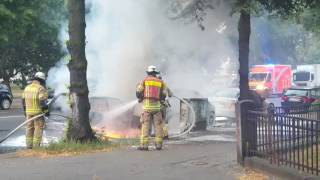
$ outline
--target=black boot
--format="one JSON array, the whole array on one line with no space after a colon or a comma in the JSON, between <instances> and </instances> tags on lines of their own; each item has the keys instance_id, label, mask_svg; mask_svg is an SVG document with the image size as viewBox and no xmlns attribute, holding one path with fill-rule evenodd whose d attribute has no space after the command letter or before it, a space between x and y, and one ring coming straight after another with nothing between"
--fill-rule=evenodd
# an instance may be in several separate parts
<instances>
[{"instance_id":1,"label":"black boot","mask_svg":"<svg viewBox=\"0 0 320 180\"><path fill-rule=\"evenodd\" d=\"M163 140L169 140L169 136L165 136L164 135Z\"/></svg>"},{"instance_id":2,"label":"black boot","mask_svg":"<svg viewBox=\"0 0 320 180\"><path fill-rule=\"evenodd\" d=\"M156 150L162 150L162 144L156 144L155 147L156 145Z\"/></svg>"}]
</instances>

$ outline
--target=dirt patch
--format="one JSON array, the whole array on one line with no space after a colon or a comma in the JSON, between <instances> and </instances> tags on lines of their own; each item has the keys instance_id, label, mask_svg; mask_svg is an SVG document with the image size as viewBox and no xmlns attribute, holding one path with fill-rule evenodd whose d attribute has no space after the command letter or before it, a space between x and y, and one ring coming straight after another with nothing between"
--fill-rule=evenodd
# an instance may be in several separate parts
<instances>
[{"instance_id":1,"label":"dirt patch","mask_svg":"<svg viewBox=\"0 0 320 180\"><path fill-rule=\"evenodd\" d=\"M110 152L116 150L114 149L119 149L119 146L118 148L114 147L110 148L108 148L96 150L81 151L67 152L62 152L48 151L42 150L44 151L34 150L23 150L16 152L16 155L19 157L33 157L44 158L61 157L65 157L76 156L84 154L102 152Z\"/></svg>"},{"instance_id":2,"label":"dirt patch","mask_svg":"<svg viewBox=\"0 0 320 180\"><path fill-rule=\"evenodd\" d=\"M241 180L276 180L276 178L273 178L267 175L260 172L255 171L250 169L245 169L242 175L241 175L236 179Z\"/></svg>"}]
</instances>

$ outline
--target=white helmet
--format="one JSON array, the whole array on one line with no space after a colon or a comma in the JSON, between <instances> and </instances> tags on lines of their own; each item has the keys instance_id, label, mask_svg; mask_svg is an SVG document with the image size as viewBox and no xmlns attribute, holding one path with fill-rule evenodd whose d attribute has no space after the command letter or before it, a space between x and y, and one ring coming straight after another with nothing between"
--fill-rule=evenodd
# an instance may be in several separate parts
<instances>
[{"instance_id":1,"label":"white helmet","mask_svg":"<svg viewBox=\"0 0 320 180\"><path fill-rule=\"evenodd\" d=\"M37 72L34 77L35 78L37 78L45 81L46 79L46 75L42 72Z\"/></svg>"},{"instance_id":2,"label":"white helmet","mask_svg":"<svg viewBox=\"0 0 320 180\"><path fill-rule=\"evenodd\" d=\"M157 74L161 73L158 71L156 66L152 65L150 65L149 67L148 65L147 73L152 73L153 72Z\"/></svg>"}]
</instances>

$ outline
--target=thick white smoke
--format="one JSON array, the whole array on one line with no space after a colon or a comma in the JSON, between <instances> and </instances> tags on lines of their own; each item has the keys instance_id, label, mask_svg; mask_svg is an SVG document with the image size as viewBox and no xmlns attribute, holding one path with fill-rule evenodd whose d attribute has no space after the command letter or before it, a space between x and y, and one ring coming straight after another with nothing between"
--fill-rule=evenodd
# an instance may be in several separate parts
<instances>
[{"instance_id":1,"label":"thick white smoke","mask_svg":"<svg viewBox=\"0 0 320 180\"><path fill-rule=\"evenodd\" d=\"M86 49L88 64L88 79L90 92L90 96L104 96L115 97L125 100L134 99L136 85L145 75L146 67L151 64L158 66L169 86L178 93L182 90L195 91L204 96L208 96L215 87L212 83L220 66L229 59L233 65L237 60L236 48L230 39L230 32L234 32L226 24L231 21L228 8L222 4L214 10L209 10L204 22L205 30L203 31L199 28L196 22L187 24L181 19L174 20L170 18L170 1L162 0L89 0L87 3L90 11L86 18L87 23L86 34L87 45ZM61 90L58 91L66 90L69 79L69 74L66 67L60 63L49 72L48 84ZM66 31L65 29L62 37L65 38ZM233 71L237 68L232 65ZM232 79L226 79L227 82Z\"/></svg>"}]
</instances>

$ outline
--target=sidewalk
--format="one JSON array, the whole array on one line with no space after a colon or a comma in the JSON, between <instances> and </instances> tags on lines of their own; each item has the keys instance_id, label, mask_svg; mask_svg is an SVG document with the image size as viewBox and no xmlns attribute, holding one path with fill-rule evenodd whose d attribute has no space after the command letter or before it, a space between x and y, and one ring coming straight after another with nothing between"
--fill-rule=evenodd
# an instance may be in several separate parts
<instances>
[{"instance_id":1,"label":"sidewalk","mask_svg":"<svg viewBox=\"0 0 320 180\"><path fill-rule=\"evenodd\" d=\"M222 143L218 142L212 143L198 143L178 144L170 144L162 151L155 151L143 152L135 150L131 148L118 150L111 152L88 154L71 157L57 157L44 159L31 157L20 158L13 154L0 155L0 169L1 179L9 179L16 180L20 179L41 180L51 180L63 179L70 180L75 179L92 180L124 180L128 179L151 180L163 179L182 180L203 180L207 179L214 180L235 179L241 173L241 169L236 163L235 143Z\"/></svg>"}]
</instances>

